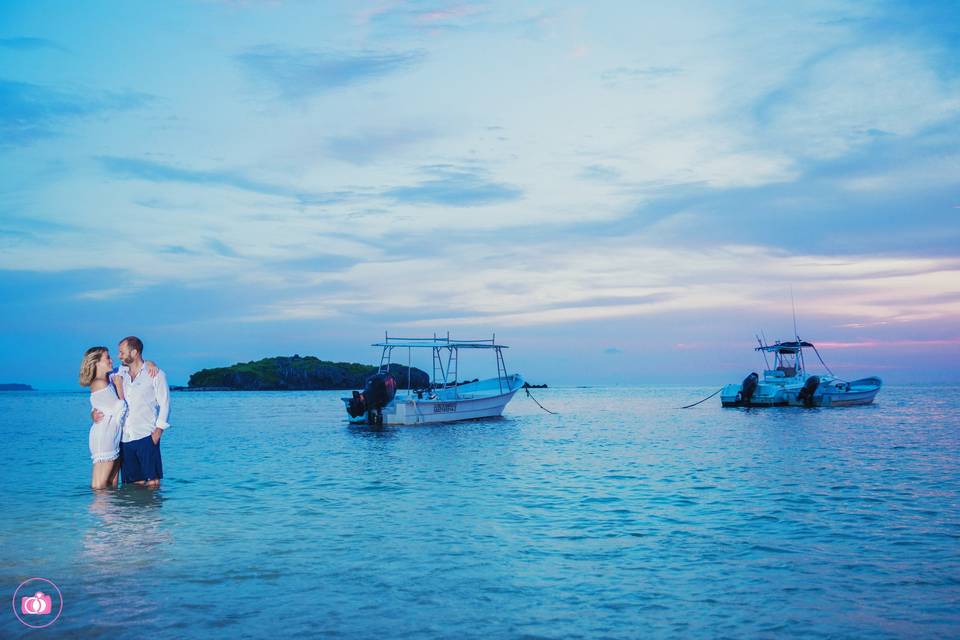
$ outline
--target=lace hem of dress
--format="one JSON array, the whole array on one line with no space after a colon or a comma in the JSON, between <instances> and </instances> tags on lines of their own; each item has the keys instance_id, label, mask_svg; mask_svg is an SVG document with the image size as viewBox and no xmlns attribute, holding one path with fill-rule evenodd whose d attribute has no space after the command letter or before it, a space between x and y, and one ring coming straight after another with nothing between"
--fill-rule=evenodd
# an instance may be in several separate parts
<instances>
[{"instance_id":1,"label":"lace hem of dress","mask_svg":"<svg viewBox=\"0 0 960 640\"><path fill-rule=\"evenodd\" d=\"M119 457L119 451L115 452L95 454L91 456L93 463L107 462L115 460Z\"/></svg>"}]
</instances>

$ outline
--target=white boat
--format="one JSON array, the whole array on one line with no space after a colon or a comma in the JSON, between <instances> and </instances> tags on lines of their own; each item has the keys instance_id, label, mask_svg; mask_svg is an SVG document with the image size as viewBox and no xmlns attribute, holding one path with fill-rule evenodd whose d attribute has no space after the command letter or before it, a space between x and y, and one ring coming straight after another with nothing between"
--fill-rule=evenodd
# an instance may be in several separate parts
<instances>
[{"instance_id":1,"label":"white boat","mask_svg":"<svg viewBox=\"0 0 960 640\"><path fill-rule=\"evenodd\" d=\"M503 356L504 345L496 344L495 337L483 340L453 340L449 335L445 338L391 338L386 334L384 342L371 345L382 348L381 361L377 373L369 380L386 380L387 390L382 407L372 406L365 396L370 388L370 381L363 392L354 392L353 397L342 398L351 422L363 422L391 425L408 425L456 421L501 416L507 404L524 384L524 378L518 374L508 374ZM431 350L433 370L429 384L420 389L408 388L394 391L389 387L397 385L389 373L394 349L406 349L408 374L406 378L409 382L413 350ZM468 383L456 384L461 350L473 352L478 350L492 351L496 358L497 376Z\"/></svg>"},{"instance_id":2,"label":"white boat","mask_svg":"<svg viewBox=\"0 0 960 640\"><path fill-rule=\"evenodd\" d=\"M723 407L759 407L782 406L831 407L871 404L882 386L882 380L876 376L850 381L843 380L833 375L812 343L798 340L789 342L780 342L770 345L762 344L754 350L762 352L765 362L769 368L768 353L773 355L773 367L764 370L762 380L756 373L752 373L740 384L729 384L724 386L721 392L721 402ZM803 353L805 349L813 350L828 374L808 375Z\"/></svg>"}]
</instances>

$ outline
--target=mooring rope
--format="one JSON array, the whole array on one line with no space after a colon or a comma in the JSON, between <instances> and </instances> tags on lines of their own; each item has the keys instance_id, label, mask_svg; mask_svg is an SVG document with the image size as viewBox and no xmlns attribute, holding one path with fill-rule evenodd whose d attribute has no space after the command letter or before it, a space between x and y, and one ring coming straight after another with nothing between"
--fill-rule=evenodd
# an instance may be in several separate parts
<instances>
[{"instance_id":1,"label":"mooring rope","mask_svg":"<svg viewBox=\"0 0 960 640\"><path fill-rule=\"evenodd\" d=\"M698 405L715 396L722 391L723 387L722 387L709 396L697 402L680 408L681 409L686 409L691 408Z\"/></svg>"},{"instance_id":2,"label":"mooring rope","mask_svg":"<svg viewBox=\"0 0 960 640\"><path fill-rule=\"evenodd\" d=\"M530 398L542 409L548 413L554 415L558 415L557 413L545 408L542 404L537 401L535 397L530 393L529 388L525 388L526 395Z\"/></svg>"}]
</instances>

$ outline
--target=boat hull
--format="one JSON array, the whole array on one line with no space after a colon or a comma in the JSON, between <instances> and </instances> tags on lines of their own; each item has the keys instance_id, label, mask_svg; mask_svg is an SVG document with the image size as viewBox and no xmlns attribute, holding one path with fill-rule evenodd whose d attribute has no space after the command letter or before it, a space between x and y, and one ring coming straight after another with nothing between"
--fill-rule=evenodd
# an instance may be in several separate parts
<instances>
[{"instance_id":1,"label":"boat hull","mask_svg":"<svg viewBox=\"0 0 960 640\"><path fill-rule=\"evenodd\" d=\"M383 425L409 425L441 423L496 417L501 416L506 406L523 384L523 378L518 375L511 375L502 381L495 378L448 389L437 390L435 396L418 398L413 394L406 396L404 391L398 392L397 397L382 409ZM365 415L358 418L350 418L350 422L361 423L368 422ZM344 404L348 405L350 398L342 398Z\"/></svg>"},{"instance_id":2,"label":"boat hull","mask_svg":"<svg viewBox=\"0 0 960 640\"><path fill-rule=\"evenodd\" d=\"M721 393L721 403L723 407L772 407L776 406L819 407L836 407L870 405L883 385L879 378L871 377L848 383L827 379L818 387L809 404L798 398L805 380L777 384L760 384L748 404L741 399L741 385L729 384L724 387Z\"/></svg>"}]
</instances>

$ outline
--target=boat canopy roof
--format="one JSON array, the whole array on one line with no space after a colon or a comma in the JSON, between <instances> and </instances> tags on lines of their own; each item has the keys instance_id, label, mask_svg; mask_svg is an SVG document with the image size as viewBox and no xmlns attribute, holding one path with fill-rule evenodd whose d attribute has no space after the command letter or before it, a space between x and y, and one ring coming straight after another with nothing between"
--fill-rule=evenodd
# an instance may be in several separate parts
<instances>
[{"instance_id":1,"label":"boat canopy roof","mask_svg":"<svg viewBox=\"0 0 960 640\"><path fill-rule=\"evenodd\" d=\"M387 338L384 342L374 343L370 346L379 347L431 348L478 349L505 349L510 347L504 345L496 344L495 339L471 340L460 340L449 338Z\"/></svg>"},{"instance_id":2,"label":"boat canopy roof","mask_svg":"<svg viewBox=\"0 0 960 640\"><path fill-rule=\"evenodd\" d=\"M815 348L812 343L805 341L793 341L789 342L784 342L771 345L767 345L755 348L756 351L783 353L796 353L803 348Z\"/></svg>"}]
</instances>

